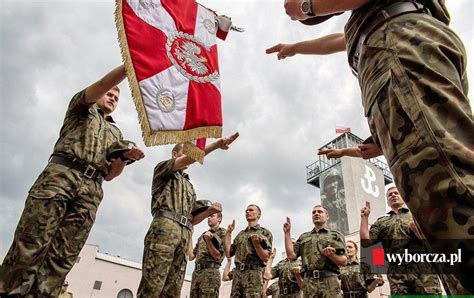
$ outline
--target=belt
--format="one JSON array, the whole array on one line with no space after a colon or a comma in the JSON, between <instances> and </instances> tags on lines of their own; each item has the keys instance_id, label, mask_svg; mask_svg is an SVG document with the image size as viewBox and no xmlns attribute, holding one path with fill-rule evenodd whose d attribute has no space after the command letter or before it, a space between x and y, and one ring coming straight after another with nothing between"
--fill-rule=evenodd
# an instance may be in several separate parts
<instances>
[{"instance_id":1,"label":"belt","mask_svg":"<svg viewBox=\"0 0 474 298\"><path fill-rule=\"evenodd\" d=\"M357 76L358 72L359 61L361 48L366 41L368 37L388 19L392 19L403 14L414 12L425 12L423 5L419 3L414 1L415 2L397 2L390 5L384 8L373 17L370 20L367 24L364 24L364 27L361 32L354 50L350 53L349 58L349 63L353 73ZM383 12L384 12L390 17L387 17Z\"/></svg>"},{"instance_id":2,"label":"belt","mask_svg":"<svg viewBox=\"0 0 474 298\"><path fill-rule=\"evenodd\" d=\"M240 271L251 270L261 270L263 267L259 265L255 264L249 264L239 263L235 263L235 266L236 270Z\"/></svg>"},{"instance_id":3,"label":"belt","mask_svg":"<svg viewBox=\"0 0 474 298\"><path fill-rule=\"evenodd\" d=\"M300 292L300 288L296 285L291 285L287 287L285 287L282 289L280 289L280 295L289 295L294 294Z\"/></svg>"},{"instance_id":4,"label":"belt","mask_svg":"<svg viewBox=\"0 0 474 298\"><path fill-rule=\"evenodd\" d=\"M62 165L70 168L77 171L81 172L85 178L97 181L100 185L104 179L104 175L101 170L97 169L96 167L89 164L75 157L70 157L62 155L57 154L53 154L50 158L49 162Z\"/></svg>"},{"instance_id":5,"label":"belt","mask_svg":"<svg viewBox=\"0 0 474 298\"><path fill-rule=\"evenodd\" d=\"M176 213L169 210L163 209L159 209L154 215L154 216L159 217L164 217L172 220L178 223L182 226L187 228L192 231L193 226L191 222L186 216L179 214Z\"/></svg>"},{"instance_id":6,"label":"belt","mask_svg":"<svg viewBox=\"0 0 474 298\"><path fill-rule=\"evenodd\" d=\"M367 291L349 291L347 292L343 292L343 298L364 298L368 296L367 293Z\"/></svg>"},{"instance_id":7,"label":"belt","mask_svg":"<svg viewBox=\"0 0 474 298\"><path fill-rule=\"evenodd\" d=\"M195 271L204 270L204 269L213 268L218 269L220 268L220 264L212 263L197 263L195 266Z\"/></svg>"},{"instance_id":8,"label":"belt","mask_svg":"<svg viewBox=\"0 0 474 298\"><path fill-rule=\"evenodd\" d=\"M307 277L316 279L320 279L332 276L336 276L340 275L334 272L317 270L307 270L303 272L303 277Z\"/></svg>"}]
</instances>

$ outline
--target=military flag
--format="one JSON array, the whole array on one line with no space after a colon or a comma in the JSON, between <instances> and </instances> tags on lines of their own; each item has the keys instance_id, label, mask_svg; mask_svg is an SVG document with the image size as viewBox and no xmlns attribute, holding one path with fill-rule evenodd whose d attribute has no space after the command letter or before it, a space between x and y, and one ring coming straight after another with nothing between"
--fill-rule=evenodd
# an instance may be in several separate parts
<instances>
[{"instance_id":1,"label":"military flag","mask_svg":"<svg viewBox=\"0 0 474 298\"><path fill-rule=\"evenodd\" d=\"M141 126L143 139L146 146L169 144L184 142L187 155L200 161L204 156L203 146L206 138L219 138L222 134L222 122L220 80L216 37L224 39L231 28L230 18L217 14L192 0L116 0L116 22L122 54L130 86Z\"/></svg>"}]
</instances>

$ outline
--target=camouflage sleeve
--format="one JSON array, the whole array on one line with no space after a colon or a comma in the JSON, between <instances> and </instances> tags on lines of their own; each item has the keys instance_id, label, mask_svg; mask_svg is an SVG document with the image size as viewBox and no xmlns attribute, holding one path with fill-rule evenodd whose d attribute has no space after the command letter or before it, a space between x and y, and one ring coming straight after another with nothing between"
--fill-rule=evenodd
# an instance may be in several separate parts
<instances>
[{"instance_id":1,"label":"camouflage sleeve","mask_svg":"<svg viewBox=\"0 0 474 298\"><path fill-rule=\"evenodd\" d=\"M153 178L152 183L152 196L154 196L159 192L161 188L166 182L166 176L170 175L174 172L172 170L174 163L175 159L173 157L172 159L164 161L161 162L157 164L154 170Z\"/></svg>"},{"instance_id":2,"label":"camouflage sleeve","mask_svg":"<svg viewBox=\"0 0 474 298\"><path fill-rule=\"evenodd\" d=\"M69 104L66 114L66 118L67 118L73 114L84 113L88 111L88 109L93 105L91 104L87 104L85 101L85 89L84 89L73 96Z\"/></svg>"},{"instance_id":3,"label":"camouflage sleeve","mask_svg":"<svg viewBox=\"0 0 474 298\"><path fill-rule=\"evenodd\" d=\"M367 287L378 277L377 274L372 273L368 264L361 262L360 265L360 270L364 277L365 284Z\"/></svg>"},{"instance_id":4,"label":"camouflage sleeve","mask_svg":"<svg viewBox=\"0 0 474 298\"><path fill-rule=\"evenodd\" d=\"M301 252L300 251L302 239L302 234L298 239L294 245L294 252L296 256L296 257L300 257L301 256Z\"/></svg>"},{"instance_id":5,"label":"camouflage sleeve","mask_svg":"<svg viewBox=\"0 0 474 298\"><path fill-rule=\"evenodd\" d=\"M267 248L266 248L269 252L270 254L272 251L273 237L271 232L269 230L265 229L265 234L264 234L266 237L268 241L267 246Z\"/></svg>"},{"instance_id":6,"label":"camouflage sleeve","mask_svg":"<svg viewBox=\"0 0 474 298\"><path fill-rule=\"evenodd\" d=\"M271 279L277 278L279 275L279 268L278 263L276 266L272 267L271 272Z\"/></svg>"},{"instance_id":7,"label":"camouflage sleeve","mask_svg":"<svg viewBox=\"0 0 474 298\"><path fill-rule=\"evenodd\" d=\"M372 224L369 230L369 236L371 240L374 244L379 242L381 241L380 237L381 227L381 223L379 218L377 221Z\"/></svg>"}]
</instances>

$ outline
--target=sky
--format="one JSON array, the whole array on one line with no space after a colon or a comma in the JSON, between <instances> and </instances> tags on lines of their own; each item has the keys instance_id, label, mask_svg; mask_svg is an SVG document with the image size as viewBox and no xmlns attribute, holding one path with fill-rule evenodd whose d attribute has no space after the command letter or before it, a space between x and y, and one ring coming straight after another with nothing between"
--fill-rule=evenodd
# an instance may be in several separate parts
<instances>
[{"instance_id":1,"label":"sky","mask_svg":"<svg viewBox=\"0 0 474 298\"><path fill-rule=\"evenodd\" d=\"M235 25L247 29L244 33L230 32L225 42L218 41L225 136L238 131L241 137L226 151L217 151L206 157L204 165L193 164L188 171L199 198L223 203L224 228L235 218L236 232L246 227L244 211L248 204L258 204L262 210L261 225L272 231L278 255L284 250L282 225L287 215L292 219L292 232L295 236L312 229L311 208L319 202L319 189L307 184L305 166L317 160L316 149L335 138L335 126L350 127L355 134L364 139L370 133L363 115L358 84L347 65L345 52L329 56L297 56L280 61L273 55L265 55L265 49L279 42L296 42L342 31L348 12L319 26L306 26L292 21L284 14L283 1L235 1L202 0L202 4L231 17ZM0 5L0 223L0 261L10 246L29 189L46 164L57 138L68 103L73 95L97 80L122 62L114 20L114 1L18 1L1 0ZM118 108L113 115L125 138L136 142L145 152L146 158L127 167L121 176L103 185L105 194L87 243L98 245L101 252L140 262L143 251L143 240L152 219L150 208L152 171L157 162L170 158L171 146L144 147L136 112L126 80L120 86L122 91ZM447 0L447 4L452 16L451 26L463 40L469 55L473 53L473 30L474 0ZM208 226L204 222L195 228L194 241ZM468 77L473 78L473 63L468 56ZM188 274L194 264L188 263ZM351 216L360 216L357 209Z\"/></svg>"}]
</instances>

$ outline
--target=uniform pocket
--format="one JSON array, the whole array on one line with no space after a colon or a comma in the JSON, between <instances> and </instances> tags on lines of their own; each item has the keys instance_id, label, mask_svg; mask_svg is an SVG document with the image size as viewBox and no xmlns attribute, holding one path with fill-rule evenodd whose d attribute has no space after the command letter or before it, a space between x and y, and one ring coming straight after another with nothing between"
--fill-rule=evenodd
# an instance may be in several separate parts
<instances>
[{"instance_id":1,"label":"uniform pocket","mask_svg":"<svg viewBox=\"0 0 474 298\"><path fill-rule=\"evenodd\" d=\"M417 143L420 139L415 127L407 102L412 102L412 99L402 98L407 95L399 92L402 87L400 87L400 81L390 69L384 77L385 81L379 89L378 93L374 95L374 99L368 110L367 115L370 129L375 141L382 151L389 164L392 165L397 161L399 157L405 154L415 147Z\"/></svg>"}]
</instances>

